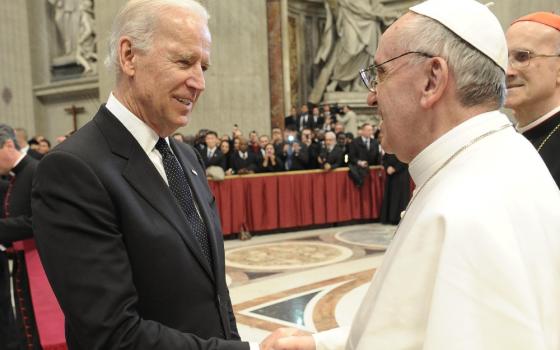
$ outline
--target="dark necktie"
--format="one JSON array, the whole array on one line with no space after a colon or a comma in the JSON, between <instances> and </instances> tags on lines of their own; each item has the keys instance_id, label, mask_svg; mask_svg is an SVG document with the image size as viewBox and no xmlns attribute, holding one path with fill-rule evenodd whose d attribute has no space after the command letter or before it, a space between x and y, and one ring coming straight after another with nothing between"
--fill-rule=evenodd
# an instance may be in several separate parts
<instances>
[{"instance_id":1,"label":"dark necktie","mask_svg":"<svg viewBox=\"0 0 560 350\"><path fill-rule=\"evenodd\" d=\"M186 215L187 221L201 247L204 256L211 262L211 257L208 240L208 235L206 227L199 214L195 206L192 192L185 174L183 170L175 156L171 151L167 143L163 138L160 137L155 147L160 153L162 157L164 169L167 177L170 189Z\"/></svg>"}]
</instances>

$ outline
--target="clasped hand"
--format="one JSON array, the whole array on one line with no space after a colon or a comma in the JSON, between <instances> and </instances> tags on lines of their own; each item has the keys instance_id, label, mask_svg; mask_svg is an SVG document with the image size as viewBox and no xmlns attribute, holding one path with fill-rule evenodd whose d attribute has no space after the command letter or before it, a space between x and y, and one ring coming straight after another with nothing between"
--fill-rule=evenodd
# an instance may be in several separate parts
<instances>
[{"instance_id":1,"label":"clasped hand","mask_svg":"<svg viewBox=\"0 0 560 350\"><path fill-rule=\"evenodd\" d=\"M293 328L279 328L270 334L260 345L260 350L315 350L316 348L313 337L309 333Z\"/></svg>"}]
</instances>

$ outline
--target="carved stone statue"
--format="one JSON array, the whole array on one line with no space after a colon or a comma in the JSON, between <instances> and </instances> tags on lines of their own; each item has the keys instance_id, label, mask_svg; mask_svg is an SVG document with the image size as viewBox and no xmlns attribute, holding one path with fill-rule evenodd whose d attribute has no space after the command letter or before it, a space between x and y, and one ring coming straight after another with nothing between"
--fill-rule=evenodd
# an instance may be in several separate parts
<instances>
[{"instance_id":1,"label":"carved stone statue","mask_svg":"<svg viewBox=\"0 0 560 350\"><path fill-rule=\"evenodd\" d=\"M385 6L383 0L324 0L327 17L321 44L315 58L315 64L325 63L308 99L312 103L319 103L325 91L331 92L336 90L351 91L362 91L366 88L361 86L359 82L359 70L372 63L382 29L391 24L404 10ZM410 0L400 0L404 3L410 3Z\"/></svg>"},{"instance_id":2,"label":"carved stone statue","mask_svg":"<svg viewBox=\"0 0 560 350\"><path fill-rule=\"evenodd\" d=\"M53 6L54 12L53 20L56 30L58 39L57 42L58 53L53 59L53 68L68 67L79 65L83 67L83 74L91 74L96 72L96 63L97 59L96 48L96 36L94 26L93 0L46 0Z\"/></svg>"},{"instance_id":3,"label":"carved stone statue","mask_svg":"<svg viewBox=\"0 0 560 350\"><path fill-rule=\"evenodd\" d=\"M96 72L97 53L96 50L96 35L94 29L94 25L93 0L82 0L80 7L79 38L78 36L77 54L76 57L79 64L83 66L84 70L83 74L92 74Z\"/></svg>"},{"instance_id":4,"label":"carved stone statue","mask_svg":"<svg viewBox=\"0 0 560 350\"><path fill-rule=\"evenodd\" d=\"M77 11L78 7L76 1L78 0L47 0L54 8L54 20L61 44L62 54L61 56L70 55L75 52L76 47L77 31L78 26Z\"/></svg>"}]
</instances>

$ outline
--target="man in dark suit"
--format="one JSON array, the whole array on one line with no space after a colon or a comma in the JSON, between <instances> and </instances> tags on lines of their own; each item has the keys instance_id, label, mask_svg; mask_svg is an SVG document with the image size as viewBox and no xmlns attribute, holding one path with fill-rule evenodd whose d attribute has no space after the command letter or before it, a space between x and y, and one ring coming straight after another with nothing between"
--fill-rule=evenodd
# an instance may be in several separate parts
<instances>
[{"instance_id":1,"label":"man in dark suit","mask_svg":"<svg viewBox=\"0 0 560 350\"><path fill-rule=\"evenodd\" d=\"M40 346L32 309L25 262L22 251L6 254L5 248L9 247L15 242L33 237L31 214L31 197L32 181L38 162L30 156L20 151L14 130L6 124L0 124L0 175L8 176L8 182L2 183L2 214L0 221L0 349L40 349ZM16 312L16 318L14 323L14 312L11 305L10 284L8 262L9 257L14 260L12 276L14 288Z\"/></svg>"},{"instance_id":2,"label":"man in dark suit","mask_svg":"<svg viewBox=\"0 0 560 350\"><path fill-rule=\"evenodd\" d=\"M226 158L218 147L217 148L219 140L216 132L212 131L208 131L205 138L206 147L201 151L201 155L206 168L213 166L221 167L223 170L226 166Z\"/></svg>"},{"instance_id":3,"label":"man in dark suit","mask_svg":"<svg viewBox=\"0 0 560 350\"><path fill-rule=\"evenodd\" d=\"M65 316L68 349L86 350L109 349L206 349L249 350L249 343L240 342L225 277L223 241L216 205L206 180L203 163L192 147L168 137L187 123L191 112L205 86L204 71L209 67L210 41L207 11L193 0L171 1L128 2L117 16L114 23L108 61L117 72L116 84L106 104L101 107L93 119L70 138L45 156L39 165L33 191L34 226L38 248L48 277Z\"/></svg>"},{"instance_id":4,"label":"man in dark suit","mask_svg":"<svg viewBox=\"0 0 560 350\"><path fill-rule=\"evenodd\" d=\"M342 149L337 145L337 140L336 136L333 131L329 131L325 133L325 143L322 149L321 149L318 161L322 168L326 170L331 170L343 166L344 158L344 153Z\"/></svg>"},{"instance_id":5,"label":"man in dark suit","mask_svg":"<svg viewBox=\"0 0 560 350\"><path fill-rule=\"evenodd\" d=\"M303 104L300 110L300 114L297 120L296 127L297 130L301 132L303 129L309 127L311 122L311 117L309 114L309 110L307 104ZM288 127L287 125L286 128Z\"/></svg>"},{"instance_id":6,"label":"man in dark suit","mask_svg":"<svg viewBox=\"0 0 560 350\"><path fill-rule=\"evenodd\" d=\"M363 184L363 180L368 176L368 167L374 165L380 165L380 159L379 144L373 137L373 126L367 123L362 125L361 132L361 136L354 138L349 147L349 159L350 175L352 179L359 187Z\"/></svg>"},{"instance_id":7,"label":"man in dark suit","mask_svg":"<svg viewBox=\"0 0 560 350\"><path fill-rule=\"evenodd\" d=\"M312 115L310 121L307 126L309 128L312 130L318 129L322 129L324 125L325 121L324 117L320 115L320 111L318 107L316 105L312 110Z\"/></svg>"}]
</instances>

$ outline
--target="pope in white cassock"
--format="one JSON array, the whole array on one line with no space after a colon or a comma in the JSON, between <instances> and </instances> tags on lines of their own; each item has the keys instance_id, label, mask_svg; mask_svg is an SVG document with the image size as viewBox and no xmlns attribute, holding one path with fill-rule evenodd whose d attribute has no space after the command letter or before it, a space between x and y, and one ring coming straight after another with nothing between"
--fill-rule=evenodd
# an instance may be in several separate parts
<instances>
[{"instance_id":1,"label":"pope in white cassock","mask_svg":"<svg viewBox=\"0 0 560 350\"><path fill-rule=\"evenodd\" d=\"M361 350L390 349L486 349L531 350L560 348L560 193L545 165L532 145L514 129L506 116L498 111L505 99L505 73L508 62L506 41L499 22L487 7L473 0L429 0L412 8L383 34L375 58L375 65L362 70L362 77L369 90L368 103L377 106L383 121L383 148L409 164L409 171L416 185L413 198L379 269L350 328L341 328L306 336L289 329L279 329L261 344L261 349L357 349Z\"/></svg>"}]
</instances>

